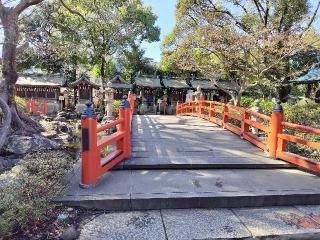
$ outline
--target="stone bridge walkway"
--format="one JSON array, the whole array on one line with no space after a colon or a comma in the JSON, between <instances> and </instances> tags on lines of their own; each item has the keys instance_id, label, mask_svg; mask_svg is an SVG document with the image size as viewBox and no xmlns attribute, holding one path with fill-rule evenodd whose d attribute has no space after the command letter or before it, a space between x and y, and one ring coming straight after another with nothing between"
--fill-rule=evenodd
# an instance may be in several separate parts
<instances>
[{"instance_id":1,"label":"stone bridge walkway","mask_svg":"<svg viewBox=\"0 0 320 240\"><path fill-rule=\"evenodd\" d=\"M105 174L94 189L79 189L79 169L75 170L76 177L72 178L67 195L63 196L59 201L72 206L79 206L118 211L130 210L169 209L181 208L254 207L277 205L320 204L320 178L311 174L293 168L293 166L281 161L268 158L264 152L230 132L223 129L210 122L191 117L159 116L134 116L132 138L132 157L124 161L113 170Z\"/></svg>"}]
</instances>

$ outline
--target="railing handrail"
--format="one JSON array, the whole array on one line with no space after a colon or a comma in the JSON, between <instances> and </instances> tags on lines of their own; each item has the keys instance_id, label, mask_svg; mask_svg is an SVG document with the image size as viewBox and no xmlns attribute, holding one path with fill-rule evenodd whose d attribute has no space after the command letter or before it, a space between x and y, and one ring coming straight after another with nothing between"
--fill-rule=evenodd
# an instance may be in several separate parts
<instances>
[{"instance_id":1,"label":"railing handrail","mask_svg":"<svg viewBox=\"0 0 320 240\"><path fill-rule=\"evenodd\" d=\"M124 159L129 157L131 154L131 124L134 107L134 95L129 92L128 101L126 96L121 103L119 109L119 118L103 125L98 127L97 125L97 121L94 110L90 102L86 103L86 108L82 116L81 123L82 136L81 140L82 146L81 153L81 160L82 170L80 187L87 187L94 186L97 182L100 176ZM110 145L116 142L116 150L111 152L105 157L100 156L102 150ZM110 129L117 126L117 131L99 140L98 139L97 134Z\"/></svg>"},{"instance_id":2,"label":"railing handrail","mask_svg":"<svg viewBox=\"0 0 320 240\"><path fill-rule=\"evenodd\" d=\"M200 117L209 120L238 135L254 144L258 147L268 152L271 157L275 157L314 171L320 172L320 163L313 160L287 151L286 148L286 142L291 142L304 145L312 148L319 149L320 143L304 139L300 137L288 134L283 132L283 128L288 128L312 134L320 134L320 129L292 123L286 122L282 119L284 118L283 110L279 102L278 102L273 111L271 116L245 108L224 103L213 101L204 100L202 95L199 100L189 102L187 107L185 103L177 104L177 115L188 115ZM254 129L258 129L262 131L266 134L266 140L260 138L258 134L250 132L250 127ZM233 124L230 119L238 120L241 124L241 127ZM239 112L239 113L232 112L233 109ZM192 106L191 111L190 110L190 105Z\"/></svg>"},{"instance_id":3,"label":"railing handrail","mask_svg":"<svg viewBox=\"0 0 320 240\"><path fill-rule=\"evenodd\" d=\"M320 134L320 129L315 128L302 125L298 124L296 124L288 122L282 122L282 126L285 127L293 129L298 130L309 133L316 134Z\"/></svg>"},{"instance_id":4,"label":"railing handrail","mask_svg":"<svg viewBox=\"0 0 320 240\"><path fill-rule=\"evenodd\" d=\"M123 123L124 119L117 119L113 121L105 124L97 128L97 133L101 133L100 132L108 130L122 123Z\"/></svg>"}]
</instances>

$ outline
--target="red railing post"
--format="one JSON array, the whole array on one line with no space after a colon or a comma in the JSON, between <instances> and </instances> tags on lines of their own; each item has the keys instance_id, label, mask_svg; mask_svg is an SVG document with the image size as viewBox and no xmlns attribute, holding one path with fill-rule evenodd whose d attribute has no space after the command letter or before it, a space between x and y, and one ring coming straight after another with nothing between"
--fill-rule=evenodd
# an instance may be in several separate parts
<instances>
[{"instance_id":1,"label":"red railing post","mask_svg":"<svg viewBox=\"0 0 320 240\"><path fill-rule=\"evenodd\" d=\"M31 111L31 101L30 100L26 100L26 109L29 114Z\"/></svg>"},{"instance_id":2,"label":"red railing post","mask_svg":"<svg viewBox=\"0 0 320 240\"><path fill-rule=\"evenodd\" d=\"M196 114L196 103L194 100L192 103L192 115L195 116Z\"/></svg>"},{"instance_id":3,"label":"red railing post","mask_svg":"<svg viewBox=\"0 0 320 240\"><path fill-rule=\"evenodd\" d=\"M47 114L47 103L46 99L44 99L43 106L42 114Z\"/></svg>"},{"instance_id":4,"label":"red railing post","mask_svg":"<svg viewBox=\"0 0 320 240\"><path fill-rule=\"evenodd\" d=\"M124 138L117 143L117 149L123 151L124 155L124 158L128 158L131 154L131 112L130 103L127 99L127 96L125 95L119 107L119 119L123 119L123 120L119 127L119 132L123 131L124 133Z\"/></svg>"},{"instance_id":5,"label":"red railing post","mask_svg":"<svg viewBox=\"0 0 320 240\"><path fill-rule=\"evenodd\" d=\"M243 112L243 118L241 124L241 137L243 137L246 132L249 132L249 126L246 122L246 119L247 121L250 117L250 116L249 112L245 109Z\"/></svg>"},{"instance_id":6,"label":"red railing post","mask_svg":"<svg viewBox=\"0 0 320 240\"><path fill-rule=\"evenodd\" d=\"M81 141L81 155L82 159L81 164L81 179L80 186L86 188L93 186L97 183L98 178L100 174L100 158L99 153L97 147L97 121L96 116L94 110L90 101L86 102L86 107L82 115L81 120L81 130L82 134Z\"/></svg>"},{"instance_id":7,"label":"red railing post","mask_svg":"<svg viewBox=\"0 0 320 240\"><path fill-rule=\"evenodd\" d=\"M36 103L34 99L32 97L31 100L31 113L34 114L36 113Z\"/></svg>"},{"instance_id":8,"label":"red railing post","mask_svg":"<svg viewBox=\"0 0 320 240\"><path fill-rule=\"evenodd\" d=\"M179 102L177 102L176 107L176 115L179 115Z\"/></svg>"},{"instance_id":9,"label":"red railing post","mask_svg":"<svg viewBox=\"0 0 320 240\"><path fill-rule=\"evenodd\" d=\"M224 104L223 108L222 119L222 123L223 127L225 127L229 120L229 116L228 115L229 109L227 104Z\"/></svg>"},{"instance_id":10,"label":"red railing post","mask_svg":"<svg viewBox=\"0 0 320 240\"><path fill-rule=\"evenodd\" d=\"M199 115L200 117L204 117L204 112L205 108L204 110L205 104L205 98L203 94L200 95L199 108Z\"/></svg>"},{"instance_id":11,"label":"red railing post","mask_svg":"<svg viewBox=\"0 0 320 240\"><path fill-rule=\"evenodd\" d=\"M274 108L272 113L270 125L270 133L268 134L268 138L267 142L268 146L268 152L270 156L275 157L276 157L277 146L278 142L278 133L279 135L282 131L282 123L284 115L282 105L281 107L281 102L278 102Z\"/></svg>"}]
</instances>

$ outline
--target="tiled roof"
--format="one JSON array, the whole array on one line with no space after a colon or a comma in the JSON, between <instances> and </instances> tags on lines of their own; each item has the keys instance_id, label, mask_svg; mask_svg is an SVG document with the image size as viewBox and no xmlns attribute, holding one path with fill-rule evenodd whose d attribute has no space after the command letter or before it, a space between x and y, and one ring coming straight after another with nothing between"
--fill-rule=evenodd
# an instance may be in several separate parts
<instances>
[{"instance_id":1,"label":"tiled roof","mask_svg":"<svg viewBox=\"0 0 320 240\"><path fill-rule=\"evenodd\" d=\"M139 76L135 78L135 82L137 86L144 87L157 88L161 88L162 86L159 78L152 76L153 77L147 76Z\"/></svg>"},{"instance_id":2,"label":"tiled roof","mask_svg":"<svg viewBox=\"0 0 320 240\"><path fill-rule=\"evenodd\" d=\"M81 83L85 83L95 88L99 89L100 87L101 86L89 80L91 79L86 75L82 74L84 75L81 75L79 79L74 82L69 84L70 87L74 87Z\"/></svg>"},{"instance_id":3,"label":"tiled roof","mask_svg":"<svg viewBox=\"0 0 320 240\"><path fill-rule=\"evenodd\" d=\"M16 85L25 86L58 86L56 87L62 86L66 83L65 78L59 74L51 75L30 74L20 74L16 83Z\"/></svg>"},{"instance_id":4,"label":"tiled roof","mask_svg":"<svg viewBox=\"0 0 320 240\"><path fill-rule=\"evenodd\" d=\"M176 78L165 78L164 80L163 78L163 83L165 87L169 88L184 89L190 88L188 84L187 84L185 80Z\"/></svg>"},{"instance_id":5,"label":"tiled roof","mask_svg":"<svg viewBox=\"0 0 320 240\"><path fill-rule=\"evenodd\" d=\"M207 80L193 80L192 79L191 84L193 88L197 88L199 85L201 89L208 90L212 90L217 89L216 85L211 81Z\"/></svg>"},{"instance_id":6,"label":"tiled roof","mask_svg":"<svg viewBox=\"0 0 320 240\"><path fill-rule=\"evenodd\" d=\"M132 84L127 83L120 75L117 75L113 78L112 78L108 84L108 86L106 84L106 87L112 87L110 88L121 89L130 89L132 88Z\"/></svg>"},{"instance_id":7,"label":"tiled roof","mask_svg":"<svg viewBox=\"0 0 320 240\"><path fill-rule=\"evenodd\" d=\"M313 68L305 75L298 78L289 82L293 83L298 83L305 84L319 82L320 80L320 68Z\"/></svg>"}]
</instances>

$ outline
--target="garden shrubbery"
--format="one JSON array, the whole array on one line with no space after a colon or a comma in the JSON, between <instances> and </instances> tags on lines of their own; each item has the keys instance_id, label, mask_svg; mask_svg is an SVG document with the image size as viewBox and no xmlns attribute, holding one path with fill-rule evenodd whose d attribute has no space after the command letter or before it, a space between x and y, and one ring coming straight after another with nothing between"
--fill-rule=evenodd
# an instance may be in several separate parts
<instances>
[{"instance_id":1,"label":"garden shrubbery","mask_svg":"<svg viewBox=\"0 0 320 240\"><path fill-rule=\"evenodd\" d=\"M309 99L303 99L294 104L283 103L282 105L284 112L285 121L298 124L316 128L320 128L320 105ZM288 143L287 147L290 152L297 153L301 154L310 158L320 160L320 154L319 150L311 149L303 145ZM290 134L304 138L312 141L319 142L320 140L320 136L299 131L291 129L284 129L285 132ZM263 110L264 114L271 116L275 103L269 100L260 99L260 105ZM247 108L251 108L255 103L255 99L251 97L244 96L241 100L240 105Z\"/></svg>"},{"instance_id":2,"label":"garden shrubbery","mask_svg":"<svg viewBox=\"0 0 320 240\"><path fill-rule=\"evenodd\" d=\"M17 234L25 236L32 236L42 229L43 222L50 220L52 217L55 205L50 201L62 191L63 187L63 178L72 166L74 162L74 158L69 152L62 150L42 150L41 152L31 153L25 156L21 164L21 170L15 178L11 182L0 188L0 236L5 236L9 234Z\"/></svg>"},{"instance_id":3,"label":"garden shrubbery","mask_svg":"<svg viewBox=\"0 0 320 240\"><path fill-rule=\"evenodd\" d=\"M118 117L119 113L119 107L121 103L121 100L115 100L113 104L113 113L116 118Z\"/></svg>"},{"instance_id":4,"label":"garden shrubbery","mask_svg":"<svg viewBox=\"0 0 320 240\"><path fill-rule=\"evenodd\" d=\"M20 97L16 96L15 97L15 101L18 107L19 107L24 110L26 109L26 104L27 106L26 100Z\"/></svg>"}]
</instances>

